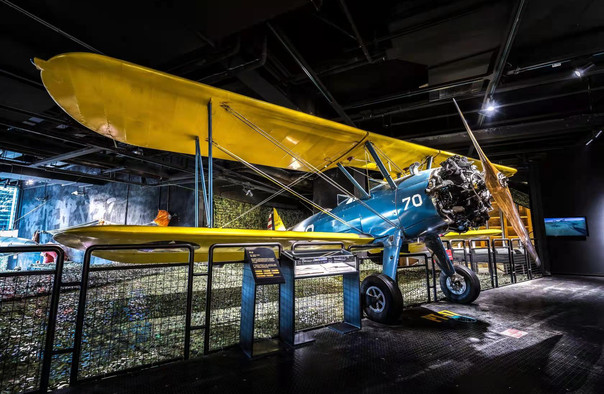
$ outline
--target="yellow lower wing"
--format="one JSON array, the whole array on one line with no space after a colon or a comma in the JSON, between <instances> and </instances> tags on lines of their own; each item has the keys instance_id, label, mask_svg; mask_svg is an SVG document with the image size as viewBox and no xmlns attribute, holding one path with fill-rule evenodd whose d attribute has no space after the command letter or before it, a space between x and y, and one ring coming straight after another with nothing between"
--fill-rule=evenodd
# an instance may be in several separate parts
<instances>
[{"instance_id":1,"label":"yellow lower wing","mask_svg":"<svg viewBox=\"0 0 604 394\"><path fill-rule=\"evenodd\" d=\"M486 237L497 236L501 236L502 233L501 230L489 229L484 229L482 230L471 230L464 233L450 232L440 237L442 239L448 240L453 239L465 239Z\"/></svg>"},{"instance_id":2,"label":"yellow lower wing","mask_svg":"<svg viewBox=\"0 0 604 394\"><path fill-rule=\"evenodd\" d=\"M294 241L342 241L345 246L365 244L371 242L373 238L357 234L341 233L309 232L233 229L177 227L133 226L119 225L108 225L106 226L92 226L68 229L54 235L55 241L72 248L83 250L92 245L123 244L145 244L149 245L172 242L193 244L196 248L195 253L195 261L207 261L209 247L214 244L223 243L279 243L285 248L289 248ZM189 253L185 251L153 250L144 248L135 250L109 251L98 251L93 255L114 261L132 263L161 263L186 262ZM243 260L243 249L239 248L217 249L214 261L219 262L239 260Z\"/></svg>"}]
</instances>

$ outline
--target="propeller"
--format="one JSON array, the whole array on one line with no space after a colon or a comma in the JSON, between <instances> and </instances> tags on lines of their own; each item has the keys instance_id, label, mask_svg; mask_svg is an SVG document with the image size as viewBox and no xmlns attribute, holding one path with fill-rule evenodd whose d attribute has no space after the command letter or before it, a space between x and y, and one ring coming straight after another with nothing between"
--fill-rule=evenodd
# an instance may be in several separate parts
<instances>
[{"instance_id":1,"label":"propeller","mask_svg":"<svg viewBox=\"0 0 604 394\"><path fill-rule=\"evenodd\" d=\"M520 215L513 200L507 184L507 177L496 168L489 160L479 145L455 99L453 98L454 103L470 138L478 154L481 161L484 173L486 185L494 199L497 203L510 223L523 244L535 261L539 267L541 264L539 257L531 241L528 233L520 217Z\"/></svg>"}]
</instances>

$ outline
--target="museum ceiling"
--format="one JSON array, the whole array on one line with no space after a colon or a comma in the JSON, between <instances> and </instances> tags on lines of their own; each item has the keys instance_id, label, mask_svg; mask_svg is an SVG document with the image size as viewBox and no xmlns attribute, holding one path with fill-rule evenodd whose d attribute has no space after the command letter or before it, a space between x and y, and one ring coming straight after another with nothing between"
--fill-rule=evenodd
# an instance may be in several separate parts
<instances>
[{"instance_id":1,"label":"museum ceiling","mask_svg":"<svg viewBox=\"0 0 604 394\"><path fill-rule=\"evenodd\" d=\"M82 51L101 53L378 133L467 155L473 153L451 99L455 96L492 161L519 167L518 181L525 179L527 164L551 151L584 144L604 125L604 43L604 2L590 0L460 1L373 1L343 0L279 1L275 0L198 2L185 6L175 1L70 1L0 0L0 116L1 178L37 177L89 183L121 182L148 185L191 185L195 166L192 157L131 147L103 138L77 124L55 105L41 84L39 74L30 61L34 56L46 59L60 53ZM263 195L276 190L251 173L243 172L237 163L221 162L216 166L217 188L240 185ZM296 174L276 170L274 175L288 181ZM299 184L299 192L312 193L310 182Z\"/></svg>"}]
</instances>

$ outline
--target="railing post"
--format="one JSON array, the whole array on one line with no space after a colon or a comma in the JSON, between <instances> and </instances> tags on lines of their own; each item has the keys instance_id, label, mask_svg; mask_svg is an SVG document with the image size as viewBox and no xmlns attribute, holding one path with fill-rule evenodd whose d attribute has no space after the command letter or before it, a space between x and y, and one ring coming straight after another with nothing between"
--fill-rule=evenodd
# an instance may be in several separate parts
<instances>
[{"instance_id":1,"label":"railing post","mask_svg":"<svg viewBox=\"0 0 604 394\"><path fill-rule=\"evenodd\" d=\"M190 345L191 329L192 311L192 307L194 268L194 249L192 245L188 245L189 253L188 266L187 289L186 311L185 320L185 327L184 350L184 356L185 360L190 358Z\"/></svg>"},{"instance_id":2,"label":"railing post","mask_svg":"<svg viewBox=\"0 0 604 394\"><path fill-rule=\"evenodd\" d=\"M48 248L58 254L55 267L55 274L51 296L45 345L43 355L43 359L40 382L40 392L46 392L48 388L50 377L50 372L54 347L54 340L55 334L61 283L64 260L64 252L62 248L56 246L52 246Z\"/></svg>"}]
</instances>

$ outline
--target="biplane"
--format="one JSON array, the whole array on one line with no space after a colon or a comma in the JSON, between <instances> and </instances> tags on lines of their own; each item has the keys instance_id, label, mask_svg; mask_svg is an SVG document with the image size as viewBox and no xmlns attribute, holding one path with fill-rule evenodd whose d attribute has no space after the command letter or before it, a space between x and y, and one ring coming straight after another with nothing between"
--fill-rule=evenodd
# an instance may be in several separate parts
<instances>
[{"instance_id":1,"label":"biplane","mask_svg":"<svg viewBox=\"0 0 604 394\"><path fill-rule=\"evenodd\" d=\"M216 243L279 242L286 247L295 241L340 241L347 245L374 244L382 249L382 273L367 277L361 285L364 310L371 319L384 323L398 317L402 303L402 296L396 282L396 272L401 248L405 243L421 241L432 251L441 270L440 285L446 297L455 302L470 303L480 294L480 283L475 273L463 266L452 264L438 235L449 231L464 232L483 225L488 218L491 196L495 199L538 264L538 257L513 203L506 181L517 170L492 164L479 146L461 112L460 116L481 160L475 160L341 124L102 55L86 53L67 53L46 60L34 59L46 89L58 105L77 121L91 130L119 142L146 148L207 156L212 149L214 158L237 161L314 207L318 212L287 231L211 228L128 226L91 226L65 230L55 235L55 240L67 246L82 249L95 244L129 243L142 244L171 241L188 242L196 246L195 261L207 261L209 246ZM269 166L302 172L300 179L318 176L344 193L348 197L333 209L326 209L293 190L295 183L285 184L267 174L259 166ZM162 262L174 260L174 256L167 253L148 253L142 250L98 252L100 257L121 262ZM350 168L365 171L379 171L384 181L367 191L349 173ZM324 171L339 167L362 197L357 197L327 176ZM234 248L216 256L218 261L231 259L242 251ZM207 146L194 143L200 139L208 141Z\"/></svg>"}]
</instances>

